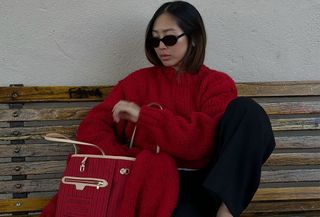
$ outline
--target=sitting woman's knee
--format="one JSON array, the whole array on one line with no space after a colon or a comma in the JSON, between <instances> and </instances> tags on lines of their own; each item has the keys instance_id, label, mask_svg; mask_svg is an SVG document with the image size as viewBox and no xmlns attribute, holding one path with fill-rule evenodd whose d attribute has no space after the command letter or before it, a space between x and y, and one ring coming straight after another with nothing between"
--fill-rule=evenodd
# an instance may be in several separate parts
<instances>
[{"instance_id":1,"label":"sitting woman's knee","mask_svg":"<svg viewBox=\"0 0 320 217\"><path fill-rule=\"evenodd\" d=\"M229 109L241 111L249 112L253 114L256 113L265 113L264 109L255 101L253 99L246 97L237 97L229 103L228 108Z\"/></svg>"}]
</instances>

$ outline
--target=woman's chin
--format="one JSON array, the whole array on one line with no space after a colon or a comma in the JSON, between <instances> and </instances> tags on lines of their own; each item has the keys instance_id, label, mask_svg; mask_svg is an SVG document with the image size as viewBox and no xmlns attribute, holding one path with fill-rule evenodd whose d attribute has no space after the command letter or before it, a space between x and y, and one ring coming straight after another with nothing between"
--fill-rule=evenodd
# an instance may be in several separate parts
<instances>
[{"instance_id":1,"label":"woman's chin","mask_svg":"<svg viewBox=\"0 0 320 217\"><path fill-rule=\"evenodd\" d=\"M175 64L170 61L162 61L162 64L167 67L173 67L177 64Z\"/></svg>"},{"instance_id":2,"label":"woman's chin","mask_svg":"<svg viewBox=\"0 0 320 217\"><path fill-rule=\"evenodd\" d=\"M171 62L168 62L162 61L163 66L167 67L171 67L177 70L178 72L179 64L175 64Z\"/></svg>"}]
</instances>

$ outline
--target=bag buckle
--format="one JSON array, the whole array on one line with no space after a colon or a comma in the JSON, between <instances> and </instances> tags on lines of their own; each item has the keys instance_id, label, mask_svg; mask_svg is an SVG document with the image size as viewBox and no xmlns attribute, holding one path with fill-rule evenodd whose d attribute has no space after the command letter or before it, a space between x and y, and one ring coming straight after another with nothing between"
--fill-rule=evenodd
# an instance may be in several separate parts
<instances>
[{"instance_id":1,"label":"bag buckle","mask_svg":"<svg viewBox=\"0 0 320 217\"><path fill-rule=\"evenodd\" d=\"M85 163L88 157L85 157L81 162L80 168L80 172L84 172L85 168Z\"/></svg>"}]
</instances>

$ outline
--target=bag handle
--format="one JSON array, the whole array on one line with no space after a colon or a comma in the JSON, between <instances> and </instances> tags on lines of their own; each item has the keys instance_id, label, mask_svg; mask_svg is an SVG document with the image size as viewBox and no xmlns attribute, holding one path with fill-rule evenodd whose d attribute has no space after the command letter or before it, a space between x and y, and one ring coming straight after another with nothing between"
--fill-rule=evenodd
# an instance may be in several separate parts
<instances>
[{"instance_id":1,"label":"bag handle","mask_svg":"<svg viewBox=\"0 0 320 217\"><path fill-rule=\"evenodd\" d=\"M93 147L99 150L104 157L105 153L99 146L90 143L82 142L74 140L69 139L67 136L57 133L49 133L44 136L43 136L45 140L50 141L66 143L69 143L73 145L75 152L76 155L78 153L77 148L75 144L78 144ZM130 142L129 147L130 148L132 148L137 126L135 125ZM151 107L157 107L163 110L163 108L160 104L156 103L151 103L147 105ZM160 152L160 148L157 144L156 149L156 153L158 153Z\"/></svg>"},{"instance_id":2,"label":"bag handle","mask_svg":"<svg viewBox=\"0 0 320 217\"><path fill-rule=\"evenodd\" d=\"M99 146L90 143L82 142L74 140L69 139L67 136L57 133L49 133L44 136L43 136L45 140L57 142L68 143L72 144L74 148L75 152L76 155L77 153L77 148L75 144L78 144L93 147L99 150L104 157L105 153Z\"/></svg>"},{"instance_id":3,"label":"bag handle","mask_svg":"<svg viewBox=\"0 0 320 217\"><path fill-rule=\"evenodd\" d=\"M133 143L136 132L136 130L137 126L135 125L132 135L129 146L129 148L132 148L133 147ZM149 103L148 106L151 107L156 107L161 109L159 110L163 110L163 108L160 104L153 102L151 103ZM156 152L157 154L160 153L160 148L157 144L156 148Z\"/></svg>"}]
</instances>

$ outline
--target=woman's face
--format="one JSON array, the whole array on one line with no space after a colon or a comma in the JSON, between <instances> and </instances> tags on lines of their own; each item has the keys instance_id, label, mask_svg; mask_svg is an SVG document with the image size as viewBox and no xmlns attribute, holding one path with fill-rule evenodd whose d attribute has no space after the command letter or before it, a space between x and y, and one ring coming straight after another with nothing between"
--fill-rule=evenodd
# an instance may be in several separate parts
<instances>
[{"instance_id":1,"label":"woman's face","mask_svg":"<svg viewBox=\"0 0 320 217\"><path fill-rule=\"evenodd\" d=\"M184 35L177 39L177 44L170 46L166 46L161 40L158 47L154 48L159 58L164 66L172 67L178 71L184 70L180 68L181 62L185 55L187 51L188 47L188 39L186 35ZM174 17L167 13L164 13L158 17L155 21L153 26L152 33L153 37L161 39L166 36L170 35L179 36L184 33L178 25Z\"/></svg>"}]
</instances>

